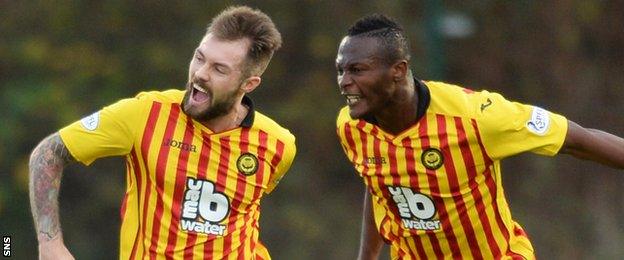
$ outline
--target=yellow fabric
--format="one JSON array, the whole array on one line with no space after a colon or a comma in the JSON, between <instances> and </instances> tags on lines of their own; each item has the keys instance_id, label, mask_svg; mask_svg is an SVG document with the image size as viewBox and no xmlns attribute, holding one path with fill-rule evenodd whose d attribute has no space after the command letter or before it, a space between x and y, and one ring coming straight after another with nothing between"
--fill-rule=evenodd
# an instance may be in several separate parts
<instances>
[{"instance_id":1,"label":"yellow fabric","mask_svg":"<svg viewBox=\"0 0 624 260\"><path fill-rule=\"evenodd\" d=\"M82 163L89 164L98 158L116 155L126 156L127 166L127 186L121 214L122 218L120 237L120 259L142 259L151 255L160 258L167 256L176 259L197 259L247 258L270 259L266 248L260 243L258 225L260 200L264 194L270 192L290 167L296 152L294 136L269 118L255 111L252 127L241 127L220 133L214 133L198 122L185 115L180 105L184 92L179 90L143 92L133 98L122 100L60 130L61 138L73 156Z\"/></svg>"},{"instance_id":2,"label":"yellow fabric","mask_svg":"<svg viewBox=\"0 0 624 260\"><path fill-rule=\"evenodd\" d=\"M534 258L533 249L524 231L511 217L501 182L500 159L526 151L553 156L562 146L567 130L567 120L561 116L536 107L508 101L498 94L485 91L478 92L439 82L426 82L430 95L430 103L425 114L415 125L396 135L386 133L378 126L366 121L350 119L348 107L342 108L337 118L337 133L346 154L372 194L375 221L381 235L391 243L391 258L396 259L437 259L441 258L488 259L510 258L518 255L528 259Z\"/></svg>"}]
</instances>

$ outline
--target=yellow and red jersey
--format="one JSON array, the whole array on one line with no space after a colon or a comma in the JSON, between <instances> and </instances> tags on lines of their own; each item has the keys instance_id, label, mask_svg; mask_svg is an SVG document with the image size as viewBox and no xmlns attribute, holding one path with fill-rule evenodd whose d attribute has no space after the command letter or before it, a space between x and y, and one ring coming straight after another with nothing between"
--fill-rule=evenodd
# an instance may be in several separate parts
<instances>
[{"instance_id":1,"label":"yellow and red jersey","mask_svg":"<svg viewBox=\"0 0 624 260\"><path fill-rule=\"evenodd\" d=\"M416 124L396 135L386 133L378 126L373 118L355 120L349 117L348 107L343 108L338 115L337 130L344 151L367 186L371 196L376 225L383 238L391 244L392 259L439 259L444 258L463 259L534 258L533 249L523 229L512 219L501 182L500 159L526 151L547 155L555 155L563 144L567 130L567 119L538 107L508 101L498 94L485 91L476 92L456 86L437 82L421 82L416 79L416 88L418 95L418 120Z\"/></svg>"},{"instance_id":2,"label":"yellow and red jersey","mask_svg":"<svg viewBox=\"0 0 624 260\"><path fill-rule=\"evenodd\" d=\"M250 99L244 96L243 103L249 107L249 113L238 128L216 134L200 123L190 118L181 110L181 101L185 92L178 90L170 90L162 92L142 92L134 98L122 100L60 130L60 136L74 158L87 165L97 158L122 155L126 156L127 172L127 187L121 210L120 259L270 259L268 252L259 240L259 230L260 200L264 194L272 191L291 165L296 152L294 135L254 109Z\"/></svg>"}]
</instances>

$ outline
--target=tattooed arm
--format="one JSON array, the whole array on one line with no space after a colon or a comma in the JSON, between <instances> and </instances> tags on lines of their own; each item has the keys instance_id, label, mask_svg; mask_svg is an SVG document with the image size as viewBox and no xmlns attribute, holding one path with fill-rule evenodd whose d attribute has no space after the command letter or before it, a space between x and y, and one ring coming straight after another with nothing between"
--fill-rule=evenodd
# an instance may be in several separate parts
<instances>
[{"instance_id":1,"label":"tattooed arm","mask_svg":"<svg viewBox=\"0 0 624 260\"><path fill-rule=\"evenodd\" d=\"M64 245L60 227L58 201L58 197L62 173L64 166L68 163L74 160L69 153L57 132L43 140L34 150L31 155L29 165L29 191L31 208L39 243L39 259L73 259L73 257Z\"/></svg>"}]
</instances>

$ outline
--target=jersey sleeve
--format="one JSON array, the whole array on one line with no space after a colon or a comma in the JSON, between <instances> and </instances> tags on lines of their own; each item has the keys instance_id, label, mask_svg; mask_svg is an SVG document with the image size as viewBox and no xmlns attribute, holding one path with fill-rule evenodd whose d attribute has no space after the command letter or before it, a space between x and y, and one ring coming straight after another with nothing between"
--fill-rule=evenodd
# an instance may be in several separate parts
<instances>
[{"instance_id":1,"label":"jersey sleeve","mask_svg":"<svg viewBox=\"0 0 624 260\"><path fill-rule=\"evenodd\" d=\"M61 129L59 133L65 145L73 157L78 161L86 165L90 164L95 160L102 157L124 155L128 154L133 147L136 134L134 127L140 119L142 104L137 98L130 98L121 100L94 113Z\"/></svg>"},{"instance_id":2,"label":"jersey sleeve","mask_svg":"<svg viewBox=\"0 0 624 260\"><path fill-rule=\"evenodd\" d=\"M284 148L281 160L279 162L275 167L275 172L272 174L265 191L267 194L274 190L276 186L285 174L290 168L294 159L296 152L295 137L289 133L287 140L284 141Z\"/></svg>"},{"instance_id":3,"label":"jersey sleeve","mask_svg":"<svg viewBox=\"0 0 624 260\"><path fill-rule=\"evenodd\" d=\"M548 111L540 107L513 102L507 100L499 94L485 91L480 92L480 101L476 110L478 114L477 121L483 144L489 156L493 159L497 160L523 152L529 151L538 154L551 156L556 154L562 146L567 133L568 123L566 118L560 115Z\"/></svg>"}]
</instances>

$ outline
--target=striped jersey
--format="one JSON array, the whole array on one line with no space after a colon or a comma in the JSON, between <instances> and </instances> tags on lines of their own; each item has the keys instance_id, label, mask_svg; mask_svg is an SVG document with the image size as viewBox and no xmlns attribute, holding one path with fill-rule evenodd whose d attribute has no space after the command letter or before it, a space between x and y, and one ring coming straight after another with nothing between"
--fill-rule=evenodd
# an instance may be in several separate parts
<instances>
[{"instance_id":1,"label":"striped jersey","mask_svg":"<svg viewBox=\"0 0 624 260\"><path fill-rule=\"evenodd\" d=\"M162 92L142 92L134 98L124 99L64 128L59 131L62 140L75 159L87 165L100 157L122 155L126 157L127 173L126 177L127 187L121 210L120 259L271 259L266 249L259 240L259 230L260 200L265 193L271 192L291 165L296 152L294 135L254 109L249 97L243 97L243 103L249 107L249 113L238 128L218 133L214 132L185 114L181 107L184 91L170 90Z\"/></svg>"},{"instance_id":2,"label":"striped jersey","mask_svg":"<svg viewBox=\"0 0 624 260\"><path fill-rule=\"evenodd\" d=\"M563 144L567 130L567 119L538 107L508 101L498 94L485 91L476 92L456 86L438 82L421 82L415 79L418 96L418 120L416 124L396 135L386 133L378 126L373 118L355 120L350 117L348 107L344 107L339 113L337 121L337 132L346 155L362 178L371 194L375 222L381 235L391 246L392 259L469 259L534 258L533 249L523 229L512 219L501 182L500 159L526 151L546 155L555 155Z\"/></svg>"}]
</instances>

